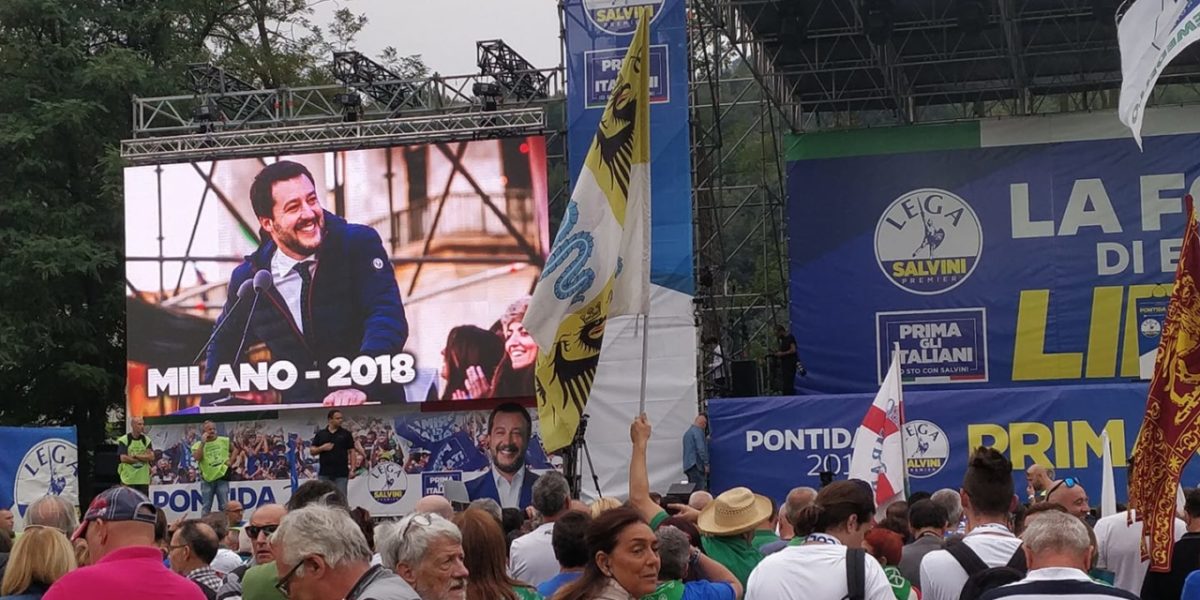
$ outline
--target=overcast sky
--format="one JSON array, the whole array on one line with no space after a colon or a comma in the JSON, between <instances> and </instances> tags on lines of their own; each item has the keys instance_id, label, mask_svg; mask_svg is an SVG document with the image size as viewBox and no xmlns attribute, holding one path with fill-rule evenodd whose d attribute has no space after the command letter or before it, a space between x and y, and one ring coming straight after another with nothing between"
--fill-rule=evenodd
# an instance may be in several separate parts
<instances>
[{"instance_id":1,"label":"overcast sky","mask_svg":"<svg viewBox=\"0 0 1200 600\"><path fill-rule=\"evenodd\" d=\"M356 39L355 49L375 59L386 46L394 46L401 55L420 54L432 71L445 75L458 75L476 73L475 41L500 38L538 68L557 67L560 62L557 4L556 0L319 0L314 3L315 23L331 23L333 12L342 7L367 16L370 21Z\"/></svg>"}]
</instances>

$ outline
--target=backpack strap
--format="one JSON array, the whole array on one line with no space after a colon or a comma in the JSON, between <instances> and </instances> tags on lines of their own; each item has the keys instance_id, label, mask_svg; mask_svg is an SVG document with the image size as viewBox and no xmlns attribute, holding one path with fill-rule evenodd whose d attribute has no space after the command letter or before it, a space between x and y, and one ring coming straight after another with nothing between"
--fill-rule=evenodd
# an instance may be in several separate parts
<instances>
[{"instance_id":1,"label":"backpack strap","mask_svg":"<svg viewBox=\"0 0 1200 600\"><path fill-rule=\"evenodd\" d=\"M865 596L865 561L866 551L860 548L847 548L846 557L846 572L848 588L847 600L864 600Z\"/></svg>"},{"instance_id":2,"label":"backpack strap","mask_svg":"<svg viewBox=\"0 0 1200 600\"><path fill-rule=\"evenodd\" d=\"M1006 565L1009 568L1025 573L1028 569L1026 562L1026 557L1023 548L1023 543L1016 550Z\"/></svg>"},{"instance_id":3,"label":"backpack strap","mask_svg":"<svg viewBox=\"0 0 1200 600\"><path fill-rule=\"evenodd\" d=\"M960 540L946 544L945 550L961 565L968 577L988 569L988 565L968 546ZM1024 557L1021 551L1022 561L1023 562Z\"/></svg>"}]
</instances>

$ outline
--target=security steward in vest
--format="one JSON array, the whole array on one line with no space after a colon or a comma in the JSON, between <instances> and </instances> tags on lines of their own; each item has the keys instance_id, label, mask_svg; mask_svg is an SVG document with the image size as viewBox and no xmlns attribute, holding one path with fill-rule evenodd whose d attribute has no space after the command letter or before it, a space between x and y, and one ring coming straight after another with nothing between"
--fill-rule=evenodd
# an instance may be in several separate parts
<instances>
[{"instance_id":1,"label":"security steward in vest","mask_svg":"<svg viewBox=\"0 0 1200 600\"><path fill-rule=\"evenodd\" d=\"M151 478L150 464L156 459L149 437L145 435L145 425L142 417L134 417L131 422L131 431L117 439L119 458L120 462L118 471L122 484L147 494Z\"/></svg>"}]
</instances>

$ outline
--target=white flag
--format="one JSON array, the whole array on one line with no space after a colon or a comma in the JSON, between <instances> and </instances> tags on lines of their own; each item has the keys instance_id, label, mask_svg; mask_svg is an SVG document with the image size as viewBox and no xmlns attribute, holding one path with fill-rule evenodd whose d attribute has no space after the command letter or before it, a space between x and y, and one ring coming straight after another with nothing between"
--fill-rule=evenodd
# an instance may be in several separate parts
<instances>
[{"instance_id":1,"label":"white flag","mask_svg":"<svg viewBox=\"0 0 1200 600\"><path fill-rule=\"evenodd\" d=\"M535 385L542 445L548 453L571 444L588 399L597 371L604 332L609 316L649 314L649 213L650 208L649 71L649 13L644 9L578 178L561 225L522 323L539 347L535 371Z\"/></svg>"},{"instance_id":2,"label":"white flag","mask_svg":"<svg viewBox=\"0 0 1200 600\"><path fill-rule=\"evenodd\" d=\"M902 441L903 409L900 363L900 353L894 348L890 368L876 397L855 434L848 478L860 479L869 483L874 491L877 510L891 502L904 497L906 468Z\"/></svg>"},{"instance_id":3,"label":"white flag","mask_svg":"<svg viewBox=\"0 0 1200 600\"><path fill-rule=\"evenodd\" d=\"M1107 430L1101 433L1101 442L1103 447L1102 460L1102 482L1100 503L1101 517L1109 516L1117 513L1116 500L1116 494L1111 446Z\"/></svg>"},{"instance_id":4,"label":"white flag","mask_svg":"<svg viewBox=\"0 0 1200 600\"><path fill-rule=\"evenodd\" d=\"M1118 22L1118 41L1121 55L1122 81L1118 112L1120 120L1129 127L1140 148L1144 109L1162 72L1173 59L1200 36L1200 0L1135 0Z\"/></svg>"}]
</instances>

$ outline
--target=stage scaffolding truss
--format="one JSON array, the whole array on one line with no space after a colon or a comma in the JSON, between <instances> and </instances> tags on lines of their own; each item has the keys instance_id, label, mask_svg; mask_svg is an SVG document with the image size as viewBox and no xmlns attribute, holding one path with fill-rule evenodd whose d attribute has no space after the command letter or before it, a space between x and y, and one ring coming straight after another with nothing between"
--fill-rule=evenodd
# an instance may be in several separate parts
<instances>
[{"instance_id":1,"label":"stage scaffolding truss","mask_svg":"<svg viewBox=\"0 0 1200 600\"><path fill-rule=\"evenodd\" d=\"M698 321L705 336L718 336L726 364L715 374L705 367L713 360L709 352L701 353L701 374L710 393L730 393L730 389L713 390L713 375L728 375L731 359L760 360L775 349L771 325L787 323L788 301L784 173L784 134L817 131L1055 113L1116 109L1121 78L1115 22L1121 1L1104 0L690 0L690 34ZM1191 47L1165 68L1149 104L1179 104L1200 101L1200 47ZM759 384L772 380L769 370L760 369Z\"/></svg>"}]
</instances>

